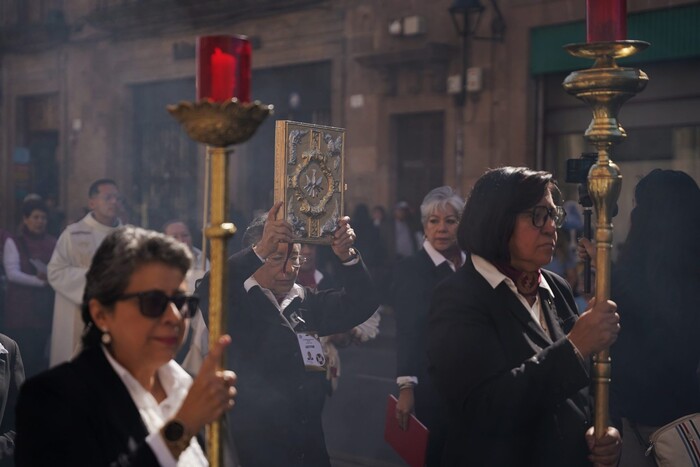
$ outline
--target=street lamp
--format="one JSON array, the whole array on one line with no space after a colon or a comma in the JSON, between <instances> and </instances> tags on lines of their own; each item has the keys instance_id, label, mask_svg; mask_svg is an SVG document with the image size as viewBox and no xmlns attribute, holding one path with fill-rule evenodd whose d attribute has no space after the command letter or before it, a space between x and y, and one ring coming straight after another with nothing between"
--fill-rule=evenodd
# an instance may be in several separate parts
<instances>
[{"instance_id":1,"label":"street lamp","mask_svg":"<svg viewBox=\"0 0 700 467\"><path fill-rule=\"evenodd\" d=\"M449 12L458 35L462 38L462 62L460 80L460 92L455 99L456 104L461 107L465 104L466 98L466 74L468 58L468 40L470 37L476 40L481 40L502 42L505 30L505 23L504 18L496 0L491 0L491 4L494 10L495 16L491 24L491 36L479 36L475 34L478 28L483 13L485 8L479 0L454 0L449 9Z\"/></svg>"}]
</instances>

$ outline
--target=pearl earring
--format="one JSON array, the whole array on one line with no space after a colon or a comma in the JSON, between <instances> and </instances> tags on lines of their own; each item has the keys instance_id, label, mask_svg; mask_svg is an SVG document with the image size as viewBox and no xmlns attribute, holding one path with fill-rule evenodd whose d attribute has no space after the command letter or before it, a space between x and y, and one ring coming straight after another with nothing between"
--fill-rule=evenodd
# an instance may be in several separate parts
<instances>
[{"instance_id":1,"label":"pearl earring","mask_svg":"<svg viewBox=\"0 0 700 467\"><path fill-rule=\"evenodd\" d=\"M101 340L102 344L107 345L109 345L111 342L111 336L106 328L103 330L102 331Z\"/></svg>"}]
</instances>

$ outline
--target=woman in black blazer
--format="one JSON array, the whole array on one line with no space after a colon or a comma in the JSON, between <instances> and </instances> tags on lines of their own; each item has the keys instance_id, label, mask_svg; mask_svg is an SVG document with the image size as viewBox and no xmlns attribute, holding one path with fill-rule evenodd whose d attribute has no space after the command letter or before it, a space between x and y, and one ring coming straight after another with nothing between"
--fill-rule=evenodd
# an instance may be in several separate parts
<instances>
[{"instance_id":1,"label":"woman in black blazer","mask_svg":"<svg viewBox=\"0 0 700 467\"><path fill-rule=\"evenodd\" d=\"M16 466L146 466L173 465L204 466L209 464L194 436L207 424L217 419L233 405L235 374L216 370L216 364L230 338L225 335L208 355L194 381L172 360L181 342L190 317L197 309L198 298L185 295L185 276L193 260L186 246L161 234L127 225L111 233L98 248L86 277L82 314L86 326L83 336L83 350L72 360L28 380L21 389L17 410Z\"/></svg>"},{"instance_id":2,"label":"woman in black blazer","mask_svg":"<svg viewBox=\"0 0 700 467\"><path fill-rule=\"evenodd\" d=\"M426 351L427 328L430 297L435 286L463 264L465 256L457 244L457 228L464 202L450 187L444 186L432 190L425 197L420 208L425 239L420 250L397 265L392 288L392 305L395 311L397 326L397 382L399 389L396 416L400 427L406 428L409 415L415 411L416 416L430 431L426 465L439 466L445 439L447 413L428 373L428 361Z\"/></svg>"},{"instance_id":3,"label":"woman in black blazer","mask_svg":"<svg viewBox=\"0 0 700 467\"><path fill-rule=\"evenodd\" d=\"M565 213L554 201L559 194L548 173L521 168L505 167L488 171L476 182L464 210L458 230L459 245L471 255L461 269L438 286L433 294L428 333L428 356L437 387L448 401L451 420L442 466L570 467L587 466L614 466L618 460L621 440L618 431L612 427L598 440L593 435L590 418L588 359L594 353L612 345L620 328L614 302L599 303L576 318L573 294L564 279L540 269L551 261L557 237L556 229L562 225Z\"/></svg>"}]
</instances>

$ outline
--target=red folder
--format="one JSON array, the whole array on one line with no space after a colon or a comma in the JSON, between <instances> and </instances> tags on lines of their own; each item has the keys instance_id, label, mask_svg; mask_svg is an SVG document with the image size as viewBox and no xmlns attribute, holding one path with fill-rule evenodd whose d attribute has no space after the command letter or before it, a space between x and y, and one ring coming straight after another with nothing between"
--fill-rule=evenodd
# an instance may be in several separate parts
<instances>
[{"instance_id":1,"label":"red folder","mask_svg":"<svg viewBox=\"0 0 700 467\"><path fill-rule=\"evenodd\" d=\"M410 415L406 432L401 429L396 418L396 410L397 400L391 393L388 397L385 421L384 439L407 463L411 467L424 467L428 442L429 431L414 415Z\"/></svg>"}]
</instances>

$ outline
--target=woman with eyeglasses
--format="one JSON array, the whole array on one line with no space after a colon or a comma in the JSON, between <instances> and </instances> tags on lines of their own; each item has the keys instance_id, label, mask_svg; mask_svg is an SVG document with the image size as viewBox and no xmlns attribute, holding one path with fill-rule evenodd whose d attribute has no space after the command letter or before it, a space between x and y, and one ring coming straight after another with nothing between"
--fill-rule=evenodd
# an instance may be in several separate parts
<instances>
[{"instance_id":1,"label":"woman with eyeglasses","mask_svg":"<svg viewBox=\"0 0 700 467\"><path fill-rule=\"evenodd\" d=\"M619 317L613 302L595 304L578 317L571 287L560 277L541 268L552 259L557 237L557 229L564 221L564 211L559 205L559 192L550 174L524 168L504 167L488 171L477 180L465 207L457 232L459 244L469 255L464 266L435 289L431 307L428 336L428 356L436 385L448 404L451 422L442 462L442 466L576 467L581 466L616 466L621 442L619 432L612 427L599 438L593 435L591 403L587 389L590 382L589 359L594 353L609 347L615 340L619 331Z\"/></svg>"},{"instance_id":2,"label":"woman with eyeglasses","mask_svg":"<svg viewBox=\"0 0 700 467\"><path fill-rule=\"evenodd\" d=\"M127 225L109 234L97 250L87 274L81 315L85 324L82 352L72 360L28 380L21 389L17 413L16 466L60 465L71 466L166 466L207 466L207 460L195 437L205 425L217 419L233 405L235 375L229 371L217 371L216 364L230 338L224 335L212 348L194 381L172 360L183 338L189 319L196 310L198 302L197 297L185 295L185 276L193 259L186 246L162 234Z\"/></svg>"}]
</instances>

